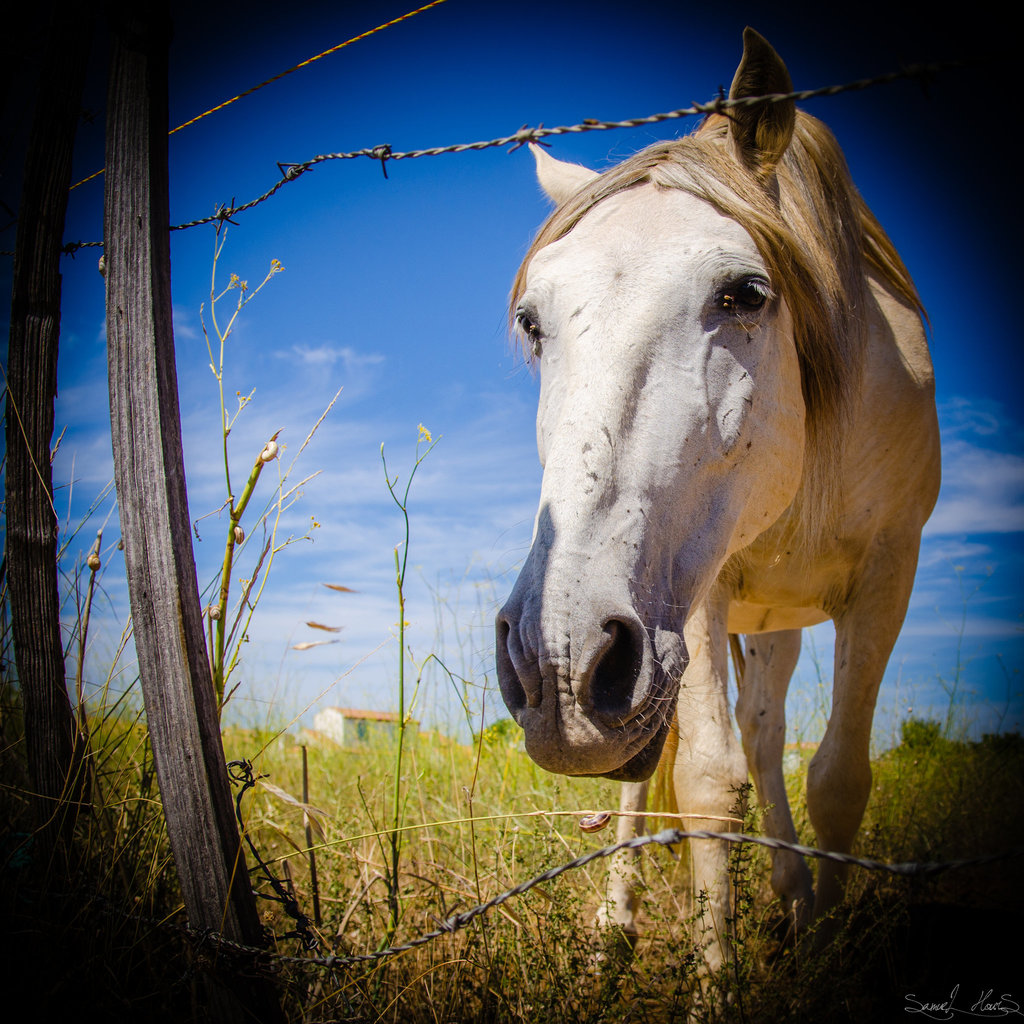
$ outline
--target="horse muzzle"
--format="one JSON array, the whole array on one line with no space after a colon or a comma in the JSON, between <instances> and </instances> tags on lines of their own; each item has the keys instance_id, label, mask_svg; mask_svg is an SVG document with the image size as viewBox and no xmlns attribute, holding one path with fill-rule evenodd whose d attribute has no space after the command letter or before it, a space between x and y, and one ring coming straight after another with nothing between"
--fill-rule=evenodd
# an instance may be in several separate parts
<instances>
[{"instance_id":1,"label":"horse muzzle","mask_svg":"<svg viewBox=\"0 0 1024 1024\"><path fill-rule=\"evenodd\" d=\"M681 637L673 633L676 643L663 644L668 634L657 633L657 645L631 604L624 600L564 600L560 609L542 608L535 589L523 585L522 576L509 600L496 617L496 645L498 678L505 705L524 731L527 753L544 769L561 774L602 776L623 781L640 781L651 776L658 762L673 712L680 672L666 672L664 663L686 663ZM675 648L674 652L655 650L656 646Z\"/></svg>"}]
</instances>

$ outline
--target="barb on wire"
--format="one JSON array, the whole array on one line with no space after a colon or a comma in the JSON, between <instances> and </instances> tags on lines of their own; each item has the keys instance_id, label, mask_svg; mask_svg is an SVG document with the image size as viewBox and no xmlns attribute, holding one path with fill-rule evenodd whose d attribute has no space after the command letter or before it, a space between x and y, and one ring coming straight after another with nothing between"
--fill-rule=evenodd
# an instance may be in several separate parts
<instances>
[{"instance_id":1,"label":"barb on wire","mask_svg":"<svg viewBox=\"0 0 1024 1024\"><path fill-rule=\"evenodd\" d=\"M666 112L619 121L604 121L588 118L577 124L544 128L542 124L534 128L524 125L513 134L489 140L399 152L394 152L388 144L358 150L317 155L301 163L277 163L282 177L263 194L241 205L219 206L214 214L170 227L173 232L225 219L254 208L273 197L285 184L295 180L318 164L328 161L367 158L381 163L384 177L388 177L386 162L482 150L509 146L511 152L527 143L546 145L544 138L558 135L630 128L694 116L725 112L732 108L793 100L797 102L859 90L904 79L916 79L927 83L940 72L967 65L965 60L935 64L915 64L897 71L844 84L791 92L736 99L726 99L721 90L713 100ZM99 242L67 243L76 247L103 244Z\"/></svg>"},{"instance_id":2,"label":"barb on wire","mask_svg":"<svg viewBox=\"0 0 1024 1024\"><path fill-rule=\"evenodd\" d=\"M286 938L299 938L307 950L318 949L319 941L310 929L310 921L302 911L296 899L275 876L260 856L246 828L241 806L243 796L250 789L254 788L259 778L266 777L255 774L252 764L247 760L235 760L227 764L228 775L232 782L241 784L235 801L236 815L240 831L255 859L276 895L270 896L263 894L266 898L279 902L296 923L296 928L282 936Z\"/></svg>"},{"instance_id":3,"label":"barb on wire","mask_svg":"<svg viewBox=\"0 0 1024 1024\"><path fill-rule=\"evenodd\" d=\"M233 196L230 204L226 205L220 205L215 212L214 219L221 223L227 222L237 227L237 222L231 219L235 209L234 204L235 201Z\"/></svg>"},{"instance_id":4,"label":"barb on wire","mask_svg":"<svg viewBox=\"0 0 1024 1024\"><path fill-rule=\"evenodd\" d=\"M392 147L388 144L383 144L375 147L370 151L374 159L379 159L383 173L384 178L387 179L388 177L386 165L386 161L392 157Z\"/></svg>"},{"instance_id":5,"label":"barb on wire","mask_svg":"<svg viewBox=\"0 0 1024 1024\"><path fill-rule=\"evenodd\" d=\"M305 164L277 162L277 165L282 175L282 178L286 180L292 180L300 175L310 168Z\"/></svg>"},{"instance_id":6,"label":"barb on wire","mask_svg":"<svg viewBox=\"0 0 1024 1024\"><path fill-rule=\"evenodd\" d=\"M506 151L511 154L527 143L534 143L550 149L550 144L542 140L541 133L543 129L543 121L536 128L532 128L525 123L513 137L517 141ZM585 119L582 123L586 125L597 126L600 122L593 119Z\"/></svg>"}]
</instances>

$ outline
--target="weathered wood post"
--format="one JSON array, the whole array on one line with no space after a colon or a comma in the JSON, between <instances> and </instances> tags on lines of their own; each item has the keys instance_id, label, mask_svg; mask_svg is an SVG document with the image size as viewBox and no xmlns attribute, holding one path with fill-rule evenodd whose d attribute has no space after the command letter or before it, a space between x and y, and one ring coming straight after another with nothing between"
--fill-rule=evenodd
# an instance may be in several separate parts
<instances>
[{"instance_id":1,"label":"weathered wood post","mask_svg":"<svg viewBox=\"0 0 1024 1024\"><path fill-rule=\"evenodd\" d=\"M104 230L108 360L114 466L135 640L149 732L170 841L190 923L195 929L212 929L247 945L262 945L261 930L234 815L205 643L189 528L172 328L167 157L167 54L170 25L165 6L116 5L108 101ZM235 998L219 992L218 1018L280 1020L280 1011L268 982L225 978Z\"/></svg>"},{"instance_id":2,"label":"weathered wood post","mask_svg":"<svg viewBox=\"0 0 1024 1024\"><path fill-rule=\"evenodd\" d=\"M91 19L63 2L56 7L50 28L26 162L16 241L9 348L6 429L7 462L6 471L7 562L12 630L24 716L27 764L33 787L37 836L42 842L43 866L53 839L70 840L81 783L81 752L67 690L60 627L56 556L59 524L54 510L50 450L54 423L61 288L59 266L71 170L71 157L92 30Z\"/></svg>"}]
</instances>

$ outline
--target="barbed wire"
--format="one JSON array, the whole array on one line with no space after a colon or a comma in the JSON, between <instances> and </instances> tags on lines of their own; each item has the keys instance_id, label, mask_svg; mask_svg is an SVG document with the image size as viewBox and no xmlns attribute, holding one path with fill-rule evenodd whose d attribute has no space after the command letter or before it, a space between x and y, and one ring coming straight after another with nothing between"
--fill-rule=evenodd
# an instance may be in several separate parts
<instances>
[{"instance_id":1,"label":"barbed wire","mask_svg":"<svg viewBox=\"0 0 1024 1024\"><path fill-rule=\"evenodd\" d=\"M334 160L352 160L362 158L379 161L387 178L387 162L468 152L510 146L510 152L528 143L546 144L543 139L560 135L631 128L699 115L726 114L730 109L790 101L801 102L810 99L857 91L901 80L913 79L926 83L940 73L968 65L967 61L915 64L899 70L842 84L797 91L731 99L720 95L713 100L666 112L616 121L585 119L577 124L551 127L524 125L512 134L486 140L396 152L389 143L356 150L321 154L299 163L277 162L282 177L262 194L237 206L234 199L217 207L213 214L170 227L171 232L216 222L235 222L231 219L262 204L317 165ZM65 243L62 252L72 255L80 248L103 246L101 241Z\"/></svg>"},{"instance_id":2,"label":"barbed wire","mask_svg":"<svg viewBox=\"0 0 1024 1024\"><path fill-rule=\"evenodd\" d=\"M1024 848L1015 848L998 853L947 861L917 862L887 862L746 833L671 828L617 842L582 855L546 871L462 912L451 915L434 929L403 943L367 953L314 956L291 956L274 952L264 946L258 947L236 942L211 929L199 930L161 918L155 918L120 909L108 898L96 893L74 896L80 902L94 904L107 913L159 928L169 928L182 934L193 942L197 953L207 944L228 955L240 958L251 968L272 974L279 966L288 965L303 968L337 969L389 959L464 929L479 917L546 882L624 850L639 850L648 846L671 847L687 840L720 841L736 845L751 844L774 850L793 852L805 857L829 861L898 877L922 879L948 871L980 866L1023 856ZM307 938L299 932L291 932L277 938ZM249 772L244 770L236 781L248 780ZM232 763L248 769L246 762Z\"/></svg>"},{"instance_id":3,"label":"barbed wire","mask_svg":"<svg viewBox=\"0 0 1024 1024\"><path fill-rule=\"evenodd\" d=\"M283 78L341 50L441 4L447 0L432 0L430 2L351 38L272 76L182 123L168 132L169 136L180 131ZM69 190L73 190L105 173L104 167L71 185Z\"/></svg>"},{"instance_id":4,"label":"barbed wire","mask_svg":"<svg viewBox=\"0 0 1024 1024\"><path fill-rule=\"evenodd\" d=\"M790 851L806 857L827 860L868 870L905 877L920 878L951 870L980 865L1024 855L1022 849L952 861L890 863L744 833L667 829L654 834L635 837L592 851L569 862L552 868L495 896L463 912L451 915L436 928L404 943L368 953L306 957L281 955L234 942L218 933L209 931L200 934L200 944L207 942L229 952L292 966L334 969L388 959L412 950L465 928L479 917L545 882L623 850L636 850L654 844L668 848L685 840L718 840L735 844L753 844L775 850Z\"/></svg>"},{"instance_id":5,"label":"barbed wire","mask_svg":"<svg viewBox=\"0 0 1024 1024\"><path fill-rule=\"evenodd\" d=\"M281 937L300 939L306 949L312 951L318 949L319 941L311 930L312 921L303 913L294 893L275 876L261 856L249 833L242 811L242 801L245 794L256 786L258 780L268 776L256 774L251 762L244 759L229 761L226 766L229 781L239 784L240 788L235 800L236 818L241 835L245 840L258 867L271 886L274 895L264 894L264 898L280 903L285 911L296 923L295 929Z\"/></svg>"}]
</instances>

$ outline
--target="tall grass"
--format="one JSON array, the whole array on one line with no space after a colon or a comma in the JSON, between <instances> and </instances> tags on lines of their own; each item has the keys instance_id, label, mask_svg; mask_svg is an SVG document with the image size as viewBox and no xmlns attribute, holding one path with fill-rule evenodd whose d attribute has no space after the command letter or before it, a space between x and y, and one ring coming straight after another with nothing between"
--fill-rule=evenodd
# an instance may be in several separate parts
<instances>
[{"instance_id":1,"label":"tall grass","mask_svg":"<svg viewBox=\"0 0 1024 1024\"><path fill-rule=\"evenodd\" d=\"M632 959L600 963L594 917L605 890L604 861L537 887L462 931L394 959L332 971L286 965L275 975L289 1019L355 1021L617 1021L842 1020L901 1019L907 992L942 994L949 977L1013 988L1009 950L966 925L989 925L1022 911L1017 861L953 871L926 882L854 872L835 944L815 958L781 940L779 911L767 886L769 856L758 848L736 847L733 856L735 961L711 987L699 988L686 922L696 911L680 896L681 852L649 847L643 854L642 936ZM272 873L287 882L308 915L312 901L303 811L316 819L315 849L321 904L320 953L365 953L434 929L439 922L553 866L611 841L611 832L586 835L569 812L616 806L617 786L606 781L555 777L538 769L520 749L514 729L490 727L469 746L427 730L405 740L403 850L397 882L403 913L394 923L388 883L395 744L385 741L346 751L315 736L228 728L225 738L227 757L251 760L262 780L241 802L246 828ZM70 876L55 878L32 859L16 740L16 694L6 690L3 807L1 895L7 923L3 955L13 978L32 979L41 1016L84 1001L115 1019L204 1019L192 1000L193 975L204 968L197 938L174 929L184 921L143 722L123 707L90 715L94 810L79 823L79 862ZM875 788L857 852L888 861L963 858L1024 845L1020 811L1024 745L1015 735L970 743L946 739L938 723L907 725L902 743L875 762ZM279 903L261 899L266 926L279 937L296 928ZM801 798L801 775L788 777L800 839L813 843ZM302 743L307 747L309 803L302 805ZM278 938L276 952L302 955L296 939ZM254 870L253 883L268 897L274 893Z\"/></svg>"},{"instance_id":2,"label":"tall grass","mask_svg":"<svg viewBox=\"0 0 1024 1024\"><path fill-rule=\"evenodd\" d=\"M384 470L386 487L402 517L404 530L404 540L394 551L395 575L398 609L397 637L399 651L397 693L398 718L396 731L389 842L390 858L386 872L389 916L382 945L390 946L397 930L401 913L400 870L403 810L407 799L403 777L403 757L405 750L405 741L411 717L407 712L406 695L406 605L405 600L410 538L409 496L417 470L437 443L421 423L416 446L416 456L402 490L397 473L393 479L388 468L383 443L381 447L381 458ZM411 696L410 705L415 699L415 692Z\"/></svg>"}]
</instances>

